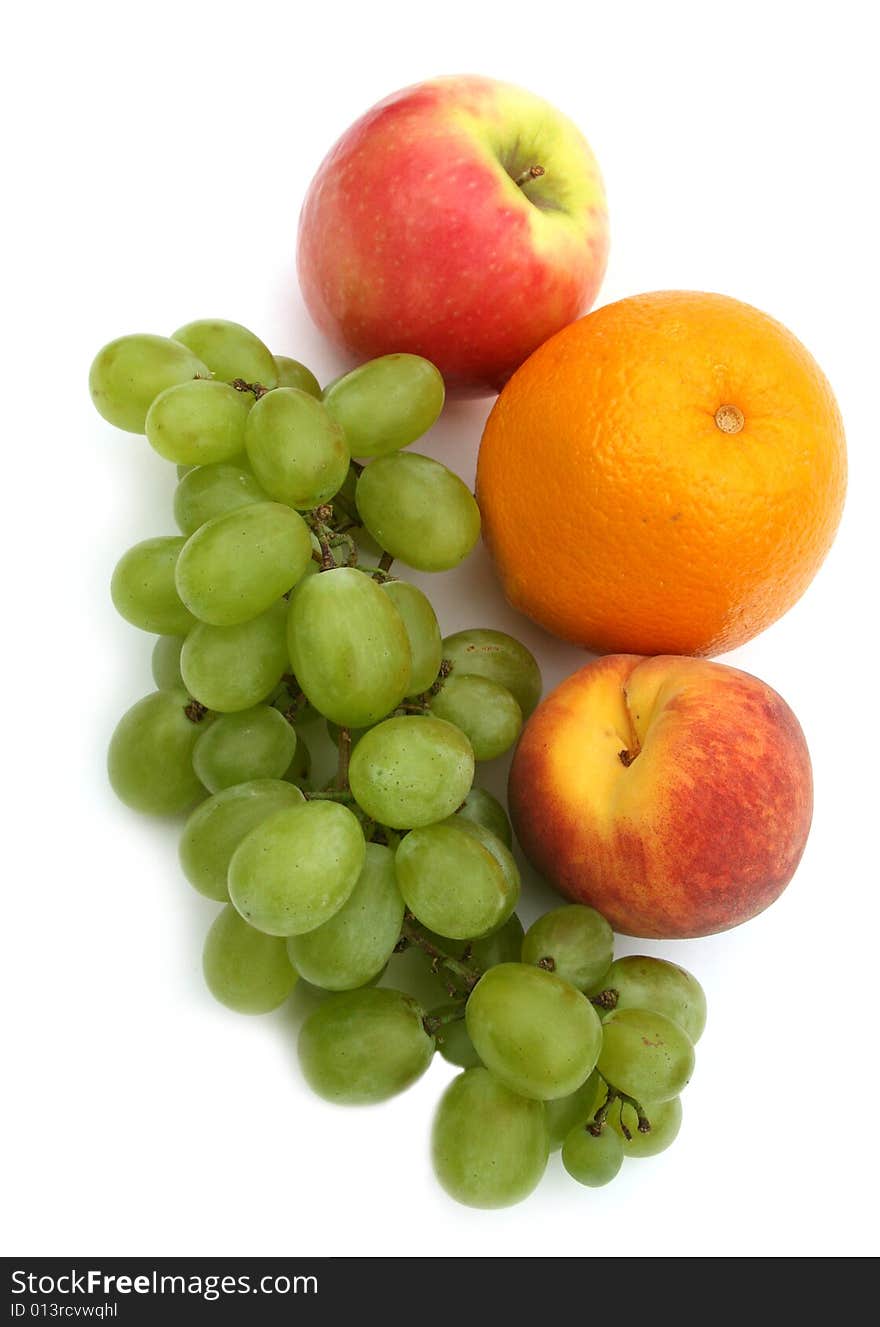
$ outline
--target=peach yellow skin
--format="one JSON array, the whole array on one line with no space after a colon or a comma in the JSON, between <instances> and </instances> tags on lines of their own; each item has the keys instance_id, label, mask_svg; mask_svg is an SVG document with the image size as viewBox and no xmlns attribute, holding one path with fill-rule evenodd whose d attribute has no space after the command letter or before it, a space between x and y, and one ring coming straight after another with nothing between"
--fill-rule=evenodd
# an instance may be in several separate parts
<instances>
[{"instance_id":1,"label":"peach yellow skin","mask_svg":"<svg viewBox=\"0 0 880 1327\"><path fill-rule=\"evenodd\" d=\"M690 657L607 655L572 675L542 702L521 734L510 772L508 807L522 848L533 865L569 899L596 907L618 932L662 939L704 936L732 927L758 914L778 897L793 875L805 846L812 815L812 774L806 742L796 718L781 697L759 679L725 665Z\"/></svg>"},{"instance_id":2,"label":"peach yellow skin","mask_svg":"<svg viewBox=\"0 0 880 1327\"><path fill-rule=\"evenodd\" d=\"M586 140L567 118L533 94L491 79L466 76L436 79L398 92L371 109L342 136L323 162L309 188L300 220L297 270L307 306L320 329L359 360L397 351L417 352L433 361L459 395L496 391L537 346L592 305L604 273L608 244L606 205L598 168ZM533 165L543 165L545 175L518 188L513 177Z\"/></svg>"}]
</instances>

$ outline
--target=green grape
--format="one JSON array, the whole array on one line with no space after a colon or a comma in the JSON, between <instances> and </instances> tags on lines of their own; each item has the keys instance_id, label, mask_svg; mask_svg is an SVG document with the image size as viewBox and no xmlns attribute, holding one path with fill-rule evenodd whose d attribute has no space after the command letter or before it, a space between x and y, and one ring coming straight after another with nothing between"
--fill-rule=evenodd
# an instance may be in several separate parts
<instances>
[{"instance_id":1,"label":"green grape","mask_svg":"<svg viewBox=\"0 0 880 1327\"><path fill-rule=\"evenodd\" d=\"M418 587L402 580L391 580L381 584L382 591L391 599L403 621L409 641L412 660L409 694L414 695L426 691L435 682L442 659L442 638L436 615L427 597Z\"/></svg>"},{"instance_id":2,"label":"green grape","mask_svg":"<svg viewBox=\"0 0 880 1327\"><path fill-rule=\"evenodd\" d=\"M275 1009L287 999L297 980L297 974L289 960L283 939L265 934L248 925L231 905L227 905L220 913L208 932L203 951L203 971L209 990L219 1002L238 1012L246 1014L261 1014Z\"/></svg>"},{"instance_id":3,"label":"green grape","mask_svg":"<svg viewBox=\"0 0 880 1327\"><path fill-rule=\"evenodd\" d=\"M423 1027L424 1011L412 998L399 991L372 987L333 995L308 1017L300 1032L298 1050L302 1072L315 1093L328 1100L346 1104L365 1104L382 1101L406 1089L424 1073L433 1057L434 1043Z\"/></svg>"},{"instance_id":4,"label":"green grape","mask_svg":"<svg viewBox=\"0 0 880 1327\"><path fill-rule=\"evenodd\" d=\"M524 718L528 718L536 707L540 698L543 684L537 661L528 649L513 637L503 632L485 628L470 628L446 637L443 642L443 656L452 663L454 673L482 676L507 688L518 702Z\"/></svg>"},{"instance_id":5,"label":"green grape","mask_svg":"<svg viewBox=\"0 0 880 1327\"><path fill-rule=\"evenodd\" d=\"M494 858L501 868L513 897L518 900L521 884L520 873L511 852L497 836L477 822L452 816L439 823L451 826L470 835L478 841ZM515 961L519 961L520 955L518 951L510 957ZM499 957L496 962L502 961Z\"/></svg>"},{"instance_id":6,"label":"green grape","mask_svg":"<svg viewBox=\"0 0 880 1327\"><path fill-rule=\"evenodd\" d=\"M146 417L145 429L149 443L163 458L181 464L199 465L230 461L242 452L251 399L227 384L213 380L196 379L166 389L152 403Z\"/></svg>"},{"instance_id":7,"label":"green grape","mask_svg":"<svg viewBox=\"0 0 880 1327\"><path fill-rule=\"evenodd\" d=\"M500 839L508 849L512 848L513 838L509 819L501 803L484 788L472 787L463 803L458 809L457 813L462 819L481 824Z\"/></svg>"},{"instance_id":8,"label":"green grape","mask_svg":"<svg viewBox=\"0 0 880 1327\"><path fill-rule=\"evenodd\" d=\"M493 854L465 829L454 824L445 823L414 829L404 837L396 851L395 863L399 887L408 907L421 923L439 935L457 939L485 936L500 927L514 910L518 895Z\"/></svg>"},{"instance_id":9,"label":"green grape","mask_svg":"<svg viewBox=\"0 0 880 1327\"><path fill-rule=\"evenodd\" d=\"M186 541L182 536L160 536L137 543L124 554L115 567L111 581L111 597L115 608L125 620L144 631L175 636L186 635L197 621L181 601L175 585L175 570L180 553Z\"/></svg>"},{"instance_id":10,"label":"green grape","mask_svg":"<svg viewBox=\"0 0 880 1327\"><path fill-rule=\"evenodd\" d=\"M293 758L283 776L285 780L297 785L306 785L311 771L312 759L310 750L301 733L296 733L296 746Z\"/></svg>"},{"instance_id":11,"label":"green grape","mask_svg":"<svg viewBox=\"0 0 880 1327\"><path fill-rule=\"evenodd\" d=\"M480 514L474 498L463 482L449 469L433 459L415 453L407 452L381 457L365 468L357 484L357 504L364 525L380 546L394 557L419 570L435 572L454 568L472 551L480 536Z\"/></svg>"},{"instance_id":12,"label":"green grape","mask_svg":"<svg viewBox=\"0 0 880 1327\"><path fill-rule=\"evenodd\" d=\"M640 1103L651 1126L650 1131L646 1133L639 1132L637 1114L632 1106L619 1100L613 1102L607 1117L607 1125L621 1137L624 1157L646 1158L657 1155L666 1150L676 1139L680 1130L682 1118L682 1106L679 1096L668 1101L660 1103ZM623 1132L623 1124L631 1135L628 1139Z\"/></svg>"},{"instance_id":13,"label":"green grape","mask_svg":"<svg viewBox=\"0 0 880 1327\"><path fill-rule=\"evenodd\" d=\"M269 495L278 501L300 509L311 509L329 501L341 486L348 472L350 456L343 431L320 402L306 392L291 388L280 388L265 395L254 406L248 419L245 440L248 458L258 481Z\"/></svg>"},{"instance_id":14,"label":"green grape","mask_svg":"<svg viewBox=\"0 0 880 1327\"><path fill-rule=\"evenodd\" d=\"M590 991L608 970L612 963L614 938L610 924L592 907L573 904L552 910L533 923L523 939L522 962L547 968L582 991Z\"/></svg>"},{"instance_id":15,"label":"green grape","mask_svg":"<svg viewBox=\"0 0 880 1327\"><path fill-rule=\"evenodd\" d=\"M278 372L278 387L294 388L303 391L320 400L322 395L321 389L317 379L307 367L297 360L284 356L275 355L274 357Z\"/></svg>"},{"instance_id":16,"label":"green grape","mask_svg":"<svg viewBox=\"0 0 880 1327\"><path fill-rule=\"evenodd\" d=\"M304 934L291 936L287 942L290 960L305 980L324 989L337 991L361 987L383 971L399 939L405 906L396 883L393 852L386 847L369 842L361 873L350 896L336 914L316 929Z\"/></svg>"},{"instance_id":17,"label":"green grape","mask_svg":"<svg viewBox=\"0 0 880 1327\"><path fill-rule=\"evenodd\" d=\"M352 892L363 867L366 846L358 819L345 806L328 800L317 800L286 808L263 821L242 840L231 859L228 879L230 899L247 922L268 934L286 936L307 932L323 924L340 909Z\"/></svg>"},{"instance_id":18,"label":"green grape","mask_svg":"<svg viewBox=\"0 0 880 1327\"><path fill-rule=\"evenodd\" d=\"M323 394L327 408L344 429L352 454L364 457L384 456L408 445L423 435L436 422L444 406L445 393L443 377L431 362L416 355L395 352L366 362L335 381Z\"/></svg>"},{"instance_id":19,"label":"green grape","mask_svg":"<svg viewBox=\"0 0 880 1327\"><path fill-rule=\"evenodd\" d=\"M692 1044L679 1025L663 1015L652 1011L628 1008L613 1011L602 1024L602 1047L598 1062L599 1071L610 1085L641 1102L663 1102L679 1095L690 1079L694 1065L694 1053Z\"/></svg>"},{"instance_id":20,"label":"green grape","mask_svg":"<svg viewBox=\"0 0 880 1327\"><path fill-rule=\"evenodd\" d=\"M268 501L267 495L249 470L234 464L217 463L198 467L191 470L180 480L174 494L174 514L176 523L186 536L190 535L211 519L244 506Z\"/></svg>"},{"instance_id":21,"label":"green grape","mask_svg":"<svg viewBox=\"0 0 880 1327\"><path fill-rule=\"evenodd\" d=\"M277 385L279 377L277 364L269 349L256 335L240 324L220 319L201 319L187 324L174 332L174 338L187 346L199 356L217 378L227 383L239 379L271 389Z\"/></svg>"},{"instance_id":22,"label":"green grape","mask_svg":"<svg viewBox=\"0 0 880 1327\"><path fill-rule=\"evenodd\" d=\"M352 753L349 775L351 789L357 802L373 820L393 828L408 828L431 824L449 815L460 805L471 785L474 768L473 754L467 738L457 728L439 719L414 715L407 715L387 719L365 733Z\"/></svg>"},{"instance_id":23,"label":"green grape","mask_svg":"<svg viewBox=\"0 0 880 1327\"><path fill-rule=\"evenodd\" d=\"M468 941L469 961L472 966L483 971L502 962L518 961L523 937L523 925L517 914L513 913L502 926L486 936ZM453 941L452 948L457 947Z\"/></svg>"},{"instance_id":24,"label":"green grape","mask_svg":"<svg viewBox=\"0 0 880 1327\"><path fill-rule=\"evenodd\" d=\"M151 658L151 670L156 687L160 690L168 690L183 689L185 685L182 678L180 667L180 656L184 641L182 637L168 635L159 637L154 646Z\"/></svg>"},{"instance_id":25,"label":"green grape","mask_svg":"<svg viewBox=\"0 0 880 1327\"><path fill-rule=\"evenodd\" d=\"M583 1185L591 1187L601 1187L613 1180L619 1172L623 1162L623 1148L620 1137L613 1129L606 1128L594 1135L583 1125L577 1125L566 1137L562 1146L562 1162L569 1175Z\"/></svg>"},{"instance_id":26,"label":"green grape","mask_svg":"<svg viewBox=\"0 0 880 1327\"><path fill-rule=\"evenodd\" d=\"M297 741L295 732L278 710L266 705L260 705L248 710L222 715L199 737L193 751L193 769L212 794L241 783L258 779L281 779L292 761Z\"/></svg>"},{"instance_id":27,"label":"green grape","mask_svg":"<svg viewBox=\"0 0 880 1327\"><path fill-rule=\"evenodd\" d=\"M154 814L177 814L187 810L207 792L192 769L192 753L196 741L209 719L206 715L199 721L188 718L189 697L183 690L164 690L150 693L129 709L119 722L111 738L108 755L108 772L111 785L119 798L133 809Z\"/></svg>"},{"instance_id":28,"label":"green grape","mask_svg":"<svg viewBox=\"0 0 880 1327\"><path fill-rule=\"evenodd\" d=\"M204 362L182 343L168 338L146 334L135 334L116 339L103 347L92 362L89 377L89 389L95 407L104 418L121 429L136 433L144 433L147 412L155 398L167 388L198 377L209 378L210 371Z\"/></svg>"},{"instance_id":29,"label":"green grape","mask_svg":"<svg viewBox=\"0 0 880 1327\"><path fill-rule=\"evenodd\" d=\"M645 956L626 956L615 961L605 973L595 979L592 993L597 994L602 990L614 990L617 996L616 1009L635 1008L656 1010L679 1025L693 1044L697 1043L705 1027L707 1011L705 994L697 979L683 968L666 960Z\"/></svg>"},{"instance_id":30,"label":"green grape","mask_svg":"<svg viewBox=\"0 0 880 1327\"><path fill-rule=\"evenodd\" d=\"M371 578L352 568L337 568L303 580L291 597L288 624L288 647L293 669L304 694L320 713L340 725L361 728L377 722L397 706L409 689L411 658L406 628L394 605Z\"/></svg>"},{"instance_id":31,"label":"green grape","mask_svg":"<svg viewBox=\"0 0 880 1327\"><path fill-rule=\"evenodd\" d=\"M179 556L176 575L178 593L189 609L201 620L217 626L231 626L255 618L300 580L311 557L311 546L308 528L297 512L282 504L265 502L250 505L214 518L190 536Z\"/></svg>"},{"instance_id":32,"label":"green grape","mask_svg":"<svg viewBox=\"0 0 880 1327\"><path fill-rule=\"evenodd\" d=\"M187 636L180 657L181 671L188 691L209 709L225 713L246 710L263 701L274 691L288 666L286 637L287 603L280 599L263 613L246 622L233 626L219 627L200 622Z\"/></svg>"},{"instance_id":33,"label":"green grape","mask_svg":"<svg viewBox=\"0 0 880 1327\"><path fill-rule=\"evenodd\" d=\"M434 1122L432 1137L433 1164L438 1180L449 1195L461 1203L478 1208L500 1208L522 1201L536 1188L546 1168L548 1148L541 1103L518 1096L481 1067L473 1067L454 1079L441 1099Z\"/></svg>"},{"instance_id":34,"label":"green grape","mask_svg":"<svg viewBox=\"0 0 880 1327\"><path fill-rule=\"evenodd\" d=\"M181 867L189 883L204 896L223 902L229 899L227 879L230 860L235 850L244 838L264 820L280 810L305 803L302 792L291 783L266 779L252 781L228 788L204 801L191 814L183 830L179 848Z\"/></svg>"},{"instance_id":35,"label":"green grape","mask_svg":"<svg viewBox=\"0 0 880 1327\"><path fill-rule=\"evenodd\" d=\"M453 1021L443 1023L435 1033L436 1048L446 1061L461 1068L468 1069L482 1064L471 1041L463 1018L457 1018ZM429 1019L435 1015L442 1017L460 1006L441 1006L429 1014Z\"/></svg>"},{"instance_id":36,"label":"green grape","mask_svg":"<svg viewBox=\"0 0 880 1327\"><path fill-rule=\"evenodd\" d=\"M550 1150L555 1151L561 1148L568 1134L577 1126L582 1126L594 1116L596 1110L603 1099L602 1080L595 1069L580 1087L570 1095L545 1102L545 1120Z\"/></svg>"},{"instance_id":37,"label":"green grape","mask_svg":"<svg viewBox=\"0 0 880 1327\"><path fill-rule=\"evenodd\" d=\"M456 672L445 680L441 689L429 702L430 712L460 728L470 740L477 761L491 760L503 754L516 742L522 727L522 711L514 696L506 687L478 675L460 674Z\"/></svg>"},{"instance_id":38,"label":"green grape","mask_svg":"<svg viewBox=\"0 0 880 1327\"><path fill-rule=\"evenodd\" d=\"M478 1054L487 1068L513 1090L539 1100L550 1100L574 1093L595 1067L602 1043L602 1026L592 1006L583 994L554 974L522 963L504 963L489 969L474 988L467 1005L467 1028Z\"/></svg>"}]
</instances>

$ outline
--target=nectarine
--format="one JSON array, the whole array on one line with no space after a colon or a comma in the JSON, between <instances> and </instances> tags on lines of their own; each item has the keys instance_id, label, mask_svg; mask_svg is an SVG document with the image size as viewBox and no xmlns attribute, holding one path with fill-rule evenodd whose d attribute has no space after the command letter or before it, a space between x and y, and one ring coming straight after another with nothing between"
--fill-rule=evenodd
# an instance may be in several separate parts
<instances>
[{"instance_id":1,"label":"nectarine","mask_svg":"<svg viewBox=\"0 0 880 1327\"><path fill-rule=\"evenodd\" d=\"M621 932L644 937L681 938L711 934L750 919L774 901L791 879L805 846L813 811L810 756L798 720L780 696L759 679L725 665L691 657L606 655L572 675L542 702L522 732L510 772L509 803L513 823L527 858L569 899L594 906Z\"/></svg>"}]
</instances>

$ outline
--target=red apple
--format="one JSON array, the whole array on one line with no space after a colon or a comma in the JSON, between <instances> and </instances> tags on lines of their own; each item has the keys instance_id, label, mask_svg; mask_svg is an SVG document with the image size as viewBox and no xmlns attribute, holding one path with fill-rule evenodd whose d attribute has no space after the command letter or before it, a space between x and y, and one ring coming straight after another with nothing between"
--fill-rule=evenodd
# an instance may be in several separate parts
<instances>
[{"instance_id":1,"label":"red apple","mask_svg":"<svg viewBox=\"0 0 880 1327\"><path fill-rule=\"evenodd\" d=\"M812 812L811 766L804 736L794 714L778 694L757 678L725 665L691 657L607 655L572 675L542 702L523 730L510 771L509 794L510 815L526 857L569 899L596 907L620 933L663 939L703 936L735 926L760 912L776 899L793 875L806 843Z\"/></svg>"},{"instance_id":2,"label":"red apple","mask_svg":"<svg viewBox=\"0 0 880 1327\"><path fill-rule=\"evenodd\" d=\"M587 141L566 117L535 94L484 77L458 76L431 80L392 95L362 116L330 150L308 190L299 224L298 267L303 294L312 316L326 334L359 360L402 350L426 356L438 366L453 392L477 394L498 390L537 346L592 306L604 272L608 245L606 204L598 168Z\"/></svg>"}]
</instances>

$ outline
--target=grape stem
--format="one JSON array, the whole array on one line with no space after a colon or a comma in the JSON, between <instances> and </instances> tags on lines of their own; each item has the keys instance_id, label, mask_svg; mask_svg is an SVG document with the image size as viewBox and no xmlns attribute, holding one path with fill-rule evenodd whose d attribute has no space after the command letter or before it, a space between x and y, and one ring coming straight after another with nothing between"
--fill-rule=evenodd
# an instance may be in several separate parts
<instances>
[{"instance_id":1,"label":"grape stem","mask_svg":"<svg viewBox=\"0 0 880 1327\"><path fill-rule=\"evenodd\" d=\"M267 393L270 389L259 383L249 383L242 378L236 378L229 384L239 392L249 392L253 394L257 400Z\"/></svg>"},{"instance_id":2,"label":"grape stem","mask_svg":"<svg viewBox=\"0 0 880 1327\"><path fill-rule=\"evenodd\" d=\"M296 679L293 674L284 674L281 680L281 684L274 696L271 703L275 704L286 692L289 699L288 705L280 711L287 722L293 727L297 719L308 703L307 698L300 688Z\"/></svg>"},{"instance_id":3,"label":"grape stem","mask_svg":"<svg viewBox=\"0 0 880 1327\"><path fill-rule=\"evenodd\" d=\"M335 781L335 787L341 791L349 789L349 768L352 744L350 727L340 726L338 740L338 763Z\"/></svg>"},{"instance_id":4,"label":"grape stem","mask_svg":"<svg viewBox=\"0 0 880 1327\"><path fill-rule=\"evenodd\" d=\"M207 707L192 697L184 708L184 714L189 721L195 724L200 723L204 718L208 712Z\"/></svg>"},{"instance_id":5,"label":"grape stem","mask_svg":"<svg viewBox=\"0 0 880 1327\"><path fill-rule=\"evenodd\" d=\"M394 560L393 556L386 551L383 552L378 565L378 570L388 573L390 570Z\"/></svg>"},{"instance_id":6,"label":"grape stem","mask_svg":"<svg viewBox=\"0 0 880 1327\"><path fill-rule=\"evenodd\" d=\"M638 1132L648 1134L651 1130L651 1124L641 1104L634 1098L616 1088L600 1074L607 1090L606 1099L595 1113L594 1118L585 1125L586 1130L595 1137L600 1136L605 1126L608 1114L614 1102L621 1101L620 1130L626 1140L631 1142L632 1134L624 1121L622 1109L623 1105L629 1105L635 1112L638 1122Z\"/></svg>"},{"instance_id":7,"label":"grape stem","mask_svg":"<svg viewBox=\"0 0 880 1327\"><path fill-rule=\"evenodd\" d=\"M589 997L592 1004L597 1007L607 1011L614 1010L617 1006L619 995L618 991L612 988L607 988L593 996Z\"/></svg>"},{"instance_id":8,"label":"grape stem","mask_svg":"<svg viewBox=\"0 0 880 1327\"><path fill-rule=\"evenodd\" d=\"M337 564L333 555L331 542L334 532L328 523L332 520L333 510L331 505L323 504L313 509L309 514L309 522L321 547L320 570L325 571L335 568Z\"/></svg>"},{"instance_id":9,"label":"grape stem","mask_svg":"<svg viewBox=\"0 0 880 1327\"><path fill-rule=\"evenodd\" d=\"M446 968L460 979L466 988L466 996L470 993L483 975L480 969L474 968L446 953L430 941L419 929L415 919L408 911L405 915L401 936L401 948L411 945L418 947L432 959L432 967L436 974L441 966Z\"/></svg>"},{"instance_id":10,"label":"grape stem","mask_svg":"<svg viewBox=\"0 0 880 1327\"><path fill-rule=\"evenodd\" d=\"M401 835L387 826L368 820L364 826L364 833L367 841L377 843L381 846L387 846L393 853L399 844Z\"/></svg>"},{"instance_id":11,"label":"grape stem","mask_svg":"<svg viewBox=\"0 0 880 1327\"><path fill-rule=\"evenodd\" d=\"M405 699L394 711L395 715L404 714L425 714L429 712L431 699L441 691L446 679L452 673L453 665L449 659L442 659L437 677L429 689L422 693Z\"/></svg>"},{"instance_id":12,"label":"grape stem","mask_svg":"<svg viewBox=\"0 0 880 1327\"><path fill-rule=\"evenodd\" d=\"M433 1036L445 1026L465 1018L466 1008L466 1000L463 1000L453 1008L426 1014L423 1019L423 1026L428 1035Z\"/></svg>"},{"instance_id":13,"label":"grape stem","mask_svg":"<svg viewBox=\"0 0 880 1327\"><path fill-rule=\"evenodd\" d=\"M340 528L336 532L329 540L331 548L342 546L346 548L346 565L352 567L356 566L358 561L358 550L355 541L347 531Z\"/></svg>"}]
</instances>

